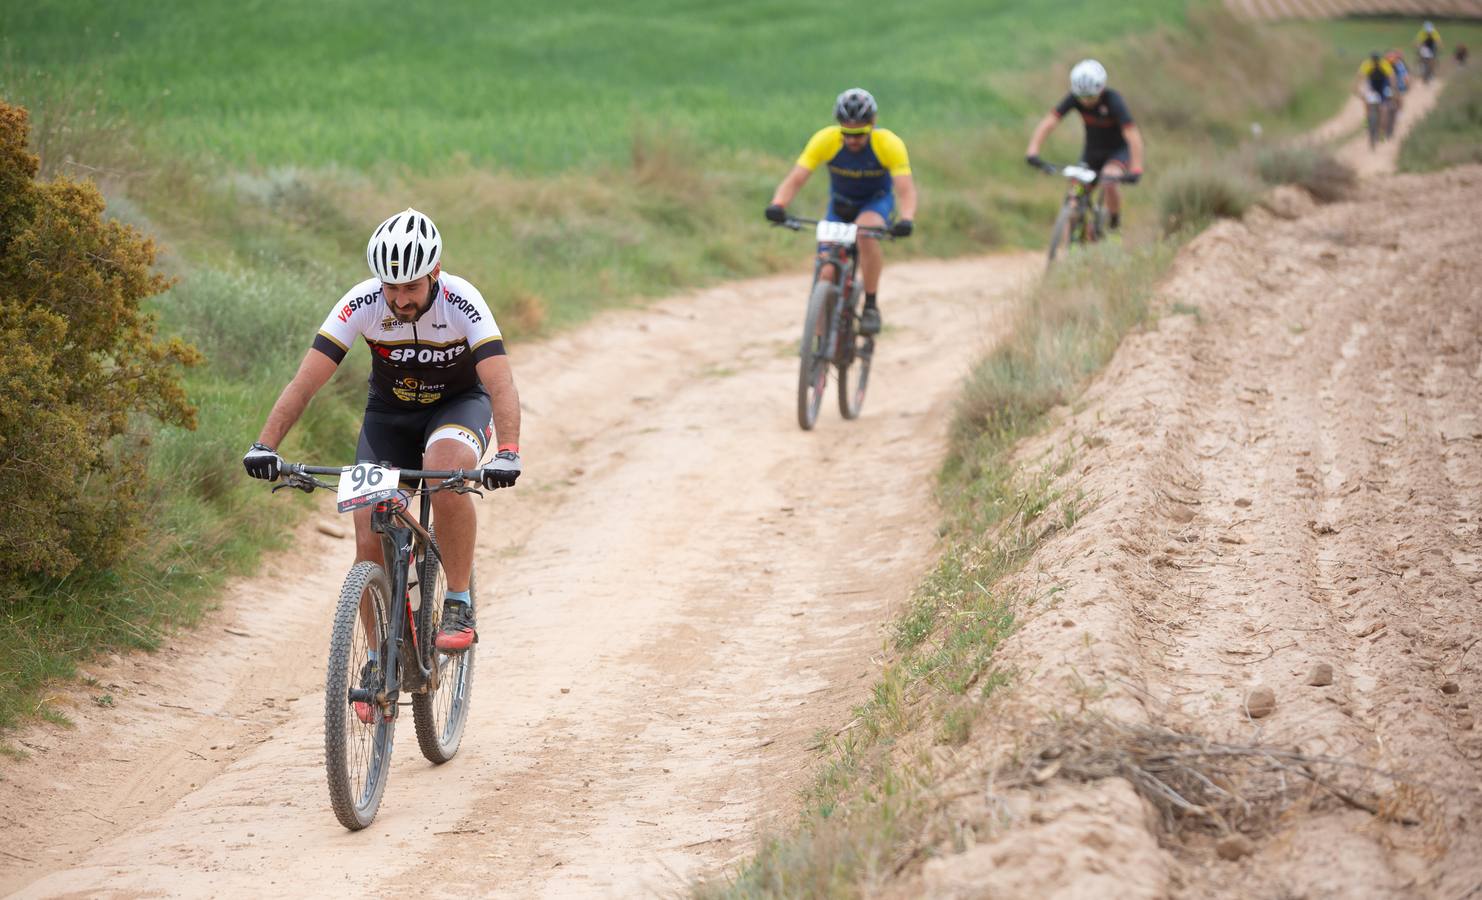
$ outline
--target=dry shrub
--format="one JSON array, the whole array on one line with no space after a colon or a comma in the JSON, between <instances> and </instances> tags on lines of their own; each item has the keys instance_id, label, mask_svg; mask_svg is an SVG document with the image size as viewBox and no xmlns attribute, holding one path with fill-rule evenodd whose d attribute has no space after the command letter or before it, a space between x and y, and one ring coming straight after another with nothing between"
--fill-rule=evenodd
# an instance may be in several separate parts
<instances>
[{"instance_id":1,"label":"dry shrub","mask_svg":"<svg viewBox=\"0 0 1482 900\"><path fill-rule=\"evenodd\" d=\"M1158 200L1165 233L1171 234L1200 225L1216 218L1240 218L1254 201L1257 191L1250 178L1238 168L1211 162L1196 162L1171 169L1159 182Z\"/></svg>"},{"instance_id":2,"label":"dry shrub","mask_svg":"<svg viewBox=\"0 0 1482 900\"><path fill-rule=\"evenodd\" d=\"M1285 144L1262 149L1255 155L1255 168L1262 180L1271 185L1293 184L1302 187L1319 202L1328 203L1344 199L1356 184L1356 173L1325 150L1314 147Z\"/></svg>"},{"instance_id":3,"label":"dry shrub","mask_svg":"<svg viewBox=\"0 0 1482 900\"><path fill-rule=\"evenodd\" d=\"M541 329L547 318L547 306L543 298L536 294L525 290L516 290L509 299L508 306L514 324L522 333L536 333Z\"/></svg>"},{"instance_id":4,"label":"dry shrub","mask_svg":"<svg viewBox=\"0 0 1482 900\"><path fill-rule=\"evenodd\" d=\"M1099 717L1062 720L1042 731L1030 745L1041 749L995 775L996 782L1013 788L1041 784L1055 777L1083 783L1114 777L1126 779L1159 814L1165 840L1193 834L1256 834L1272 830L1287 814L1322 804L1340 804L1365 811L1379 818L1409 826L1438 826L1437 803L1430 790L1393 773L1341 758L1306 755L1293 749L1257 744L1242 745L1222 743L1155 725L1132 724Z\"/></svg>"}]
</instances>

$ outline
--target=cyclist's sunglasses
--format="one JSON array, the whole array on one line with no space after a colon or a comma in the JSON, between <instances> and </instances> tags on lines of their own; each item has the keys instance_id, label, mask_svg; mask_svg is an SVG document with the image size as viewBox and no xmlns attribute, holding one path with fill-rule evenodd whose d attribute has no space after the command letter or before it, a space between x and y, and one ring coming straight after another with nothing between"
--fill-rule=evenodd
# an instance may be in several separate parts
<instances>
[{"instance_id":1,"label":"cyclist's sunglasses","mask_svg":"<svg viewBox=\"0 0 1482 900\"><path fill-rule=\"evenodd\" d=\"M861 136L870 134L873 129L873 124L865 124L856 126L845 125L841 125L841 132L847 136Z\"/></svg>"}]
</instances>

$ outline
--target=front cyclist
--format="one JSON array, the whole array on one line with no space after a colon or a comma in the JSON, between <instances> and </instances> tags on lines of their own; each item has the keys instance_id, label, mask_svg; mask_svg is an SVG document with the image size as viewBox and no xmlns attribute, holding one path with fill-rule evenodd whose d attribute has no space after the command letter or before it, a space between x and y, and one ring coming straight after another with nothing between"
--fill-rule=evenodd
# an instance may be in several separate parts
<instances>
[{"instance_id":1,"label":"front cyclist","mask_svg":"<svg viewBox=\"0 0 1482 900\"><path fill-rule=\"evenodd\" d=\"M1395 96L1396 73L1391 63L1375 51L1358 68L1358 79L1355 85L1355 92L1366 104L1377 105L1392 101Z\"/></svg>"},{"instance_id":2,"label":"front cyclist","mask_svg":"<svg viewBox=\"0 0 1482 900\"><path fill-rule=\"evenodd\" d=\"M792 169L777 188L765 212L767 219L778 224L787 220L786 208L819 164L826 164L831 175L830 200L825 219L875 228L888 228L895 237L911 235L918 201L905 143L890 130L875 127L877 104L870 92L854 87L837 96L834 113L837 124L815 132ZM876 300L884 255L878 240L861 235L857 243L866 301L860 317L860 333L867 335L879 334L882 323ZM899 220L892 223L899 191Z\"/></svg>"},{"instance_id":3,"label":"front cyclist","mask_svg":"<svg viewBox=\"0 0 1482 900\"><path fill-rule=\"evenodd\" d=\"M1123 182L1131 184L1140 180L1143 166L1143 141L1124 100L1117 91L1107 88L1107 72L1099 62L1087 58L1072 68L1070 79L1071 91L1037 124L1026 150L1026 162L1037 169L1045 166L1039 155L1043 142L1071 109L1078 110L1083 120L1086 135L1080 164L1101 174L1117 176ZM1104 192L1109 229L1116 230L1120 224L1120 195L1115 182L1107 182Z\"/></svg>"},{"instance_id":4,"label":"front cyclist","mask_svg":"<svg viewBox=\"0 0 1482 900\"><path fill-rule=\"evenodd\" d=\"M371 352L370 389L356 455L357 461L388 464L403 469L478 470L493 432L498 438L497 453L482 471L482 483L489 489L512 486L522 471L518 451L520 406L500 331L480 292L469 281L441 270L442 237L428 217L410 208L383 221L368 242L367 259L373 276L350 289L332 309L293 378L282 391L243 463L251 477L276 480L283 462L275 449L346 355L356 336L362 336ZM447 587L442 623L435 645L446 652L463 652L477 639L469 592L477 516L470 496L441 490L432 499ZM358 560L384 565L379 538L370 530L370 509L354 512Z\"/></svg>"}]
</instances>

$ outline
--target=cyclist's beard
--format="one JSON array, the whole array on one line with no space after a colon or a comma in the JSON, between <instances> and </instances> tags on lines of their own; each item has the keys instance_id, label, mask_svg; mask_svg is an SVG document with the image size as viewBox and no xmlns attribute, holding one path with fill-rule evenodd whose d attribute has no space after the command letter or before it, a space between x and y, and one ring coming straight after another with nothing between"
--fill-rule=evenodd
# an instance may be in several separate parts
<instances>
[{"instance_id":1,"label":"cyclist's beard","mask_svg":"<svg viewBox=\"0 0 1482 900\"><path fill-rule=\"evenodd\" d=\"M405 312L396 305L387 301L393 315L399 322L410 323L415 321L429 309L435 297L436 287L436 280L429 280L428 292L424 302L409 312Z\"/></svg>"}]
</instances>

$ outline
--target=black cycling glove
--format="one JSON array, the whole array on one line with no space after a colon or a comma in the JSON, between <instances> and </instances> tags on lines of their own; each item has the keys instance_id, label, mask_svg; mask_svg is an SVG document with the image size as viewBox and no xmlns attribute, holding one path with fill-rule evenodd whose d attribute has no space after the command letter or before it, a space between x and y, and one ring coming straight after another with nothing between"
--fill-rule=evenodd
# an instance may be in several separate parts
<instances>
[{"instance_id":1,"label":"black cycling glove","mask_svg":"<svg viewBox=\"0 0 1482 900\"><path fill-rule=\"evenodd\" d=\"M782 223L786 221L787 217L787 213L784 206L777 204L771 204L766 207L765 214L766 219L775 223Z\"/></svg>"},{"instance_id":2,"label":"black cycling glove","mask_svg":"<svg viewBox=\"0 0 1482 900\"><path fill-rule=\"evenodd\" d=\"M1142 176L1142 171L1131 171L1133 172L1128 172L1121 176L1120 180L1126 184L1133 185L1137 184Z\"/></svg>"},{"instance_id":3,"label":"black cycling glove","mask_svg":"<svg viewBox=\"0 0 1482 900\"><path fill-rule=\"evenodd\" d=\"M278 480L283 461L276 451L262 443L255 441L243 458L244 467L248 475L254 478L269 480Z\"/></svg>"},{"instance_id":4,"label":"black cycling glove","mask_svg":"<svg viewBox=\"0 0 1482 900\"><path fill-rule=\"evenodd\" d=\"M1030 154L1025 157L1026 164L1033 168L1040 169L1044 169L1045 165L1044 161L1036 154Z\"/></svg>"},{"instance_id":5,"label":"black cycling glove","mask_svg":"<svg viewBox=\"0 0 1482 900\"><path fill-rule=\"evenodd\" d=\"M488 465L482 469L482 481L485 488L491 490L513 486L520 475L522 470L521 460L518 452L513 450L503 450L498 452Z\"/></svg>"},{"instance_id":6,"label":"black cycling glove","mask_svg":"<svg viewBox=\"0 0 1482 900\"><path fill-rule=\"evenodd\" d=\"M914 229L913 220L907 219L903 219L894 223L889 229L891 234L896 237L906 237L911 235Z\"/></svg>"}]
</instances>

